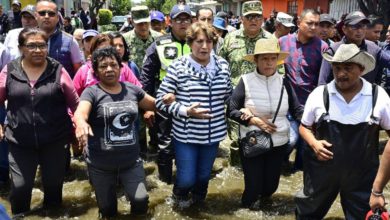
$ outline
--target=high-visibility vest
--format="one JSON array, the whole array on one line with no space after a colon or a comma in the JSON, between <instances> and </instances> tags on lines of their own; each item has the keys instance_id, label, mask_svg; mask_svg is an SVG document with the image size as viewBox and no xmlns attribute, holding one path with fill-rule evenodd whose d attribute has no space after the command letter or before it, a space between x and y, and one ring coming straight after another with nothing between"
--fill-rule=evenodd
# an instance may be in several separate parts
<instances>
[{"instance_id":1,"label":"high-visibility vest","mask_svg":"<svg viewBox=\"0 0 390 220\"><path fill-rule=\"evenodd\" d=\"M158 55L161 65L159 77L160 82L166 75L169 66L172 62L175 59L180 57L191 53L191 48L186 44L183 45L178 42L173 41L172 36L170 35L165 35L161 37L156 39L156 47Z\"/></svg>"}]
</instances>

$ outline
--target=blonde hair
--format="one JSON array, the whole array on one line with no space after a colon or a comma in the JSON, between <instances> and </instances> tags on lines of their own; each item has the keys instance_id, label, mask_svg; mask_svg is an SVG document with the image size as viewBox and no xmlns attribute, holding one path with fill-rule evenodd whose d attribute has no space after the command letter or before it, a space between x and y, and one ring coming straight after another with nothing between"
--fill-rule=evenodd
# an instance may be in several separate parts
<instances>
[{"instance_id":1,"label":"blonde hair","mask_svg":"<svg viewBox=\"0 0 390 220\"><path fill-rule=\"evenodd\" d=\"M210 24L201 22L197 22L195 23L194 23L188 28L186 32L186 36L187 44L190 45L193 43L200 33L204 33L209 40L212 40L214 45L216 44L218 40L218 36L215 30Z\"/></svg>"}]
</instances>

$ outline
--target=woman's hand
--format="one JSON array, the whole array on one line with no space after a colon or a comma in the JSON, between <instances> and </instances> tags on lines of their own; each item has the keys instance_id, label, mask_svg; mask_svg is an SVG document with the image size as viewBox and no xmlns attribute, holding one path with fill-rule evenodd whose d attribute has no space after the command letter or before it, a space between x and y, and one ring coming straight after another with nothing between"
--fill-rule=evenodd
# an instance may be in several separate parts
<instances>
[{"instance_id":1,"label":"woman's hand","mask_svg":"<svg viewBox=\"0 0 390 220\"><path fill-rule=\"evenodd\" d=\"M254 116L251 111L247 108L241 108L240 111L242 114L240 117L242 121L243 119L244 121L248 120L252 117Z\"/></svg>"},{"instance_id":2,"label":"woman's hand","mask_svg":"<svg viewBox=\"0 0 390 220\"><path fill-rule=\"evenodd\" d=\"M76 137L80 147L84 147L87 145L88 139L88 135L93 136L94 136L92 129L88 123L84 122L79 124L78 124L76 128Z\"/></svg>"},{"instance_id":3,"label":"woman's hand","mask_svg":"<svg viewBox=\"0 0 390 220\"><path fill-rule=\"evenodd\" d=\"M3 140L4 136L3 125L0 125L0 141Z\"/></svg>"},{"instance_id":4,"label":"woman's hand","mask_svg":"<svg viewBox=\"0 0 390 220\"><path fill-rule=\"evenodd\" d=\"M311 146L314 151L316 155L318 160L322 161L326 161L332 159L333 159L333 153L328 149L333 146L331 144L325 140L317 140L313 142L311 145Z\"/></svg>"},{"instance_id":5,"label":"woman's hand","mask_svg":"<svg viewBox=\"0 0 390 220\"><path fill-rule=\"evenodd\" d=\"M375 195L372 193L371 192L370 201L369 199L369 204L371 208L371 210L375 211L375 210L379 208L380 209L383 211L387 210L385 208L386 203L385 200L385 199L383 195Z\"/></svg>"},{"instance_id":6,"label":"woman's hand","mask_svg":"<svg viewBox=\"0 0 390 220\"><path fill-rule=\"evenodd\" d=\"M155 123L155 112L153 111L146 111L143 116L146 124L148 127L149 128L153 127L154 121Z\"/></svg>"},{"instance_id":7,"label":"woman's hand","mask_svg":"<svg viewBox=\"0 0 390 220\"><path fill-rule=\"evenodd\" d=\"M212 115L209 114L210 110L208 109L199 108L200 104L201 103L195 103L191 105L191 106L187 108L187 115L191 117L202 119L207 119L212 118Z\"/></svg>"},{"instance_id":8,"label":"woman's hand","mask_svg":"<svg viewBox=\"0 0 390 220\"><path fill-rule=\"evenodd\" d=\"M174 102L176 98L174 94L172 93L168 93L164 95L162 99L163 103L166 105L170 105Z\"/></svg>"},{"instance_id":9,"label":"woman's hand","mask_svg":"<svg viewBox=\"0 0 390 220\"><path fill-rule=\"evenodd\" d=\"M250 119L250 123L257 126L257 127L266 132L270 134L275 133L277 128L276 125L268 121L268 119L264 117L254 117Z\"/></svg>"}]
</instances>

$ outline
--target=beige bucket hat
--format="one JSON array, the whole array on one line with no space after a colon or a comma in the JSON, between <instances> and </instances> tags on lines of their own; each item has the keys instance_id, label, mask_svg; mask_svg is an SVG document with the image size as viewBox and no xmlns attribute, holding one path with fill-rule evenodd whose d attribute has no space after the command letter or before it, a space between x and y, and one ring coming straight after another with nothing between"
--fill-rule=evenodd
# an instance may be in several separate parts
<instances>
[{"instance_id":1,"label":"beige bucket hat","mask_svg":"<svg viewBox=\"0 0 390 220\"><path fill-rule=\"evenodd\" d=\"M255 55L264 54L278 54L278 64L281 64L289 54L288 52L281 51L279 45L278 40L274 38L270 38L270 39L258 39L255 45L255 49L253 54L249 54L244 57L244 59L251 62L256 62L254 61L254 57Z\"/></svg>"},{"instance_id":2,"label":"beige bucket hat","mask_svg":"<svg viewBox=\"0 0 390 220\"><path fill-rule=\"evenodd\" d=\"M375 58L370 54L366 52L361 50L354 44L342 44L337 50L333 57L331 54L327 53L323 53L323 58L332 64L333 63L345 63L349 62L352 63L356 63L364 67L364 69L361 75L363 75L371 71L375 68Z\"/></svg>"}]
</instances>

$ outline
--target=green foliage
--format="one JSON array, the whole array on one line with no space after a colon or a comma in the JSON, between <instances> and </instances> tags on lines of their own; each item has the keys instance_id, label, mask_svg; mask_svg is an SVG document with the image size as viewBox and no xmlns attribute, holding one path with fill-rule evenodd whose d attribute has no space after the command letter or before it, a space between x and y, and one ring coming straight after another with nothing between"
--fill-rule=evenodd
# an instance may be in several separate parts
<instances>
[{"instance_id":1,"label":"green foliage","mask_svg":"<svg viewBox=\"0 0 390 220\"><path fill-rule=\"evenodd\" d=\"M113 24L107 24L109 25L104 25L98 26L98 29L99 33L112 32L113 32L117 31L117 27Z\"/></svg>"},{"instance_id":2,"label":"green foliage","mask_svg":"<svg viewBox=\"0 0 390 220\"><path fill-rule=\"evenodd\" d=\"M112 12L110 10L106 9L100 9L98 13L99 23L99 25L107 25L111 24L111 20L113 16Z\"/></svg>"},{"instance_id":3,"label":"green foliage","mask_svg":"<svg viewBox=\"0 0 390 220\"><path fill-rule=\"evenodd\" d=\"M112 10L114 16L121 15L125 15L129 13L131 9L132 5L130 0L112 0L110 9Z\"/></svg>"},{"instance_id":4,"label":"green foliage","mask_svg":"<svg viewBox=\"0 0 390 220\"><path fill-rule=\"evenodd\" d=\"M145 3L145 5L147 5L150 11L151 10L153 9L161 11L162 7L165 2L176 2L173 0L146 0Z\"/></svg>"},{"instance_id":5,"label":"green foliage","mask_svg":"<svg viewBox=\"0 0 390 220\"><path fill-rule=\"evenodd\" d=\"M168 0L167 0L163 5L160 11L165 14L169 14L172 9L175 4L176 6L176 1Z\"/></svg>"}]
</instances>

